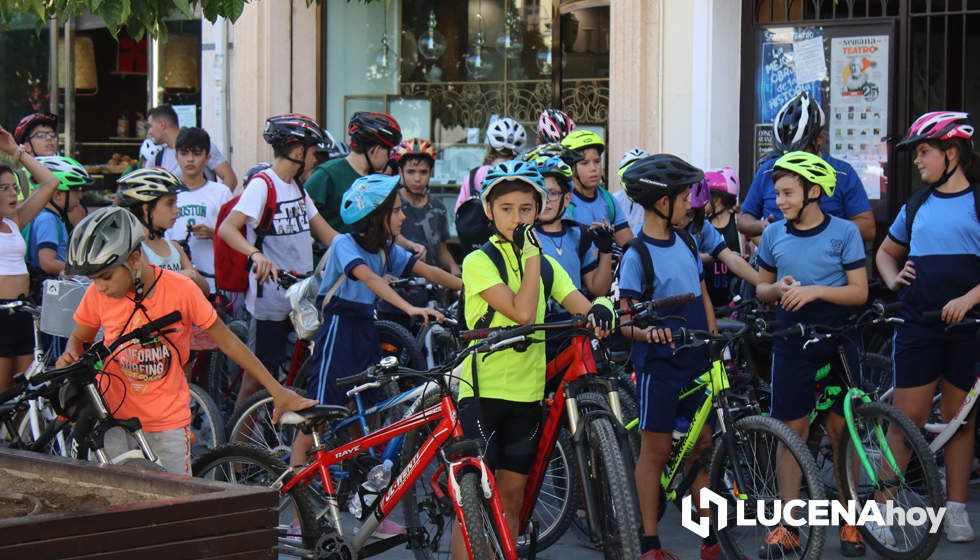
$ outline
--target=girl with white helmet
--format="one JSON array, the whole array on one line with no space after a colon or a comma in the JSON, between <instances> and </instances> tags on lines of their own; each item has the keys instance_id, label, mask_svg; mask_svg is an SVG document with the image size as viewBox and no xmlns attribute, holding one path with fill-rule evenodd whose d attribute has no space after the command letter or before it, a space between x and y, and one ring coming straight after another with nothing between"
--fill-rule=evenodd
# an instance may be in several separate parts
<instances>
[{"instance_id":1,"label":"girl with white helmet","mask_svg":"<svg viewBox=\"0 0 980 560\"><path fill-rule=\"evenodd\" d=\"M461 205L468 200L479 197L480 186L489 168L500 162L514 159L527 146L527 135L523 125L509 117L502 117L494 120L489 124L486 134L486 142L488 149L483 165L470 170L466 178L462 182L459 195L454 210L458 211Z\"/></svg>"}]
</instances>

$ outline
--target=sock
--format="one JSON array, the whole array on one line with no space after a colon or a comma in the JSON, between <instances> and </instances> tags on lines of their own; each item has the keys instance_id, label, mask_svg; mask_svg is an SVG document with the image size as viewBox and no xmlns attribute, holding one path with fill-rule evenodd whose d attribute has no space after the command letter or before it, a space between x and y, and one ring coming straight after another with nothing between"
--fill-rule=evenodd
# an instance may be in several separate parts
<instances>
[{"instance_id":1,"label":"sock","mask_svg":"<svg viewBox=\"0 0 980 560\"><path fill-rule=\"evenodd\" d=\"M967 504L964 502L947 501L946 505L948 511L952 512L953 511L961 510L965 510Z\"/></svg>"},{"instance_id":2,"label":"sock","mask_svg":"<svg viewBox=\"0 0 980 560\"><path fill-rule=\"evenodd\" d=\"M710 547L710 546L714 546L717 542L717 538L715 534L713 533L709 533L708 537L704 538L703 540L703 544Z\"/></svg>"},{"instance_id":3,"label":"sock","mask_svg":"<svg viewBox=\"0 0 980 560\"><path fill-rule=\"evenodd\" d=\"M648 551L653 550L660 549L661 547L659 536L655 535L653 536L643 535L641 538L641 550L644 554Z\"/></svg>"}]
</instances>

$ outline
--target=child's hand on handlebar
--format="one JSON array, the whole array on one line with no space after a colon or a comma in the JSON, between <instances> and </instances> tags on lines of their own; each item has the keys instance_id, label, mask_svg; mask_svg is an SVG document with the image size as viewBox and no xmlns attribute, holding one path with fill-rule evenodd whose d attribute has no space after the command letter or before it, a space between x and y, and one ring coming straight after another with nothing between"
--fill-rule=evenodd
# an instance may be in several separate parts
<instances>
[{"instance_id":1,"label":"child's hand on handlebar","mask_svg":"<svg viewBox=\"0 0 980 560\"><path fill-rule=\"evenodd\" d=\"M416 307L414 306L408 310L407 314L410 316L417 316L423 319L424 324L428 324L430 317L437 322L442 322L444 315L436 309L424 307Z\"/></svg>"},{"instance_id":2,"label":"child's hand on handlebar","mask_svg":"<svg viewBox=\"0 0 980 560\"><path fill-rule=\"evenodd\" d=\"M651 327L646 330L647 340L649 343L662 344L669 344L672 349L676 347L672 337L671 329Z\"/></svg>"},{"instance_id":3,"label":"child's hand on handlebar","mask_svg":"<svg viewBox=\"0 0 980 560\"><path fill-rule=\"evenodd\" d=\"M969 296L969 293L945 303L941 311L941 317L944 322L951 325L961 322L976 304Z\"/></svg>"},{"instance_id":4,"label":"child's hand on handlebar","mask_svg":"<svg viewBox=\"0 0 980 560\"><path fill-rule=\"evenodd\" d=\"M279 268L261 252L251 254L250 259L253 265L253 272L257 278L257 284L263 284L271 277L274 283L278 283L279 279Z\"/></svg>"}]
</instances>

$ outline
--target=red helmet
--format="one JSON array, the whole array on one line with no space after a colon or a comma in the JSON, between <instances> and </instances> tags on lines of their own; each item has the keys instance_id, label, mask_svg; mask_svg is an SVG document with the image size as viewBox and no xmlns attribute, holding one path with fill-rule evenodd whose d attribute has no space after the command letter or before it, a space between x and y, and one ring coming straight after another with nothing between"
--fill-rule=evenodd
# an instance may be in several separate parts
<instances>
[{"instance_id":1,"label":"red helmet","mask_svg":"<svg viewBox=\"0 0 980 560\"><path fill-rule=\"evenodd\" d=\"M317 122L308 116L296 113L271 116L265 122L263 137L266 142L273 146L280 146L297 142L307 146L317 146L325 141L322 130Z\"/></svg>"},{"instance_id":2,"label":"red helmet","mask_svg":"<svg viewBox=\"0 0 980 560\"><path fill-rule=\"evenodd\" d=\"M405 158L428 158L433 164L437 158L435 149L432 143L427 140L419 138L410 138L403 141L392 151L391 158L392 163L397 166L401 164Z\"/></svg>"},{"instance_id":3,"label":"red helmet","mask_svg":"<svg viewBox=\"0 0 980 560\"><path fill-rule=\"evenodd\" d=\"M36 112L23 117L16 127L14 133L14 139L19 144L26 143L30 135L37 126L46 125L57 131L57 124L58 120L57 116L49 113Z\"/></svg>"},{"instance_id":4,"label":"red helmet","mask_svg":"<svg viewBox=\"0 0 980 560\"><path fill-rule=\"evenodd\" d=\"M927 112L915 120L902 140L896 144L897 148L911 147L921 142L930 140L941 141L957 138L972 141L974 129L969 120L969 116L966 112L944 111Z\"/></svg>"},{"instance_id":5,"label":"red helmet","mask_svg":"<svg viewBox=\"0 0 980 560\"><path fill-rule=\"evenodd\" d=\"M360 111L351 116L348 126L348 133L351 147L357 147L368 148L375 145L379 145L391 149L395 148L402 141L402 135L400 127L395 119L388 113Z\"/></svg>"}]
</instances>

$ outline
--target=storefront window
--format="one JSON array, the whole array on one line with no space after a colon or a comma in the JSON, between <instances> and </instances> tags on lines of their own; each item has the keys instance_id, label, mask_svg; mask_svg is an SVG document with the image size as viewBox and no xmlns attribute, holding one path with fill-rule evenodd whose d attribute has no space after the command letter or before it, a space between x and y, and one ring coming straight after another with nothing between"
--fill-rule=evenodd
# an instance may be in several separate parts
<instances>
[{"instance_id":1,"label":"storefront window","mask_svg":"<svg viewBox=\"0 0 980 560\"><path fill-rule=\"evenodd\" d=\"M15 22L0 35L0 101L0 123L12 132L19 121L26 114L37 111L46 111L50 110L48 73L49 51L49 38L46 28L39 33L35 32L35 21L26 19L21 22Z\"/></svg>"}]
</instances>

